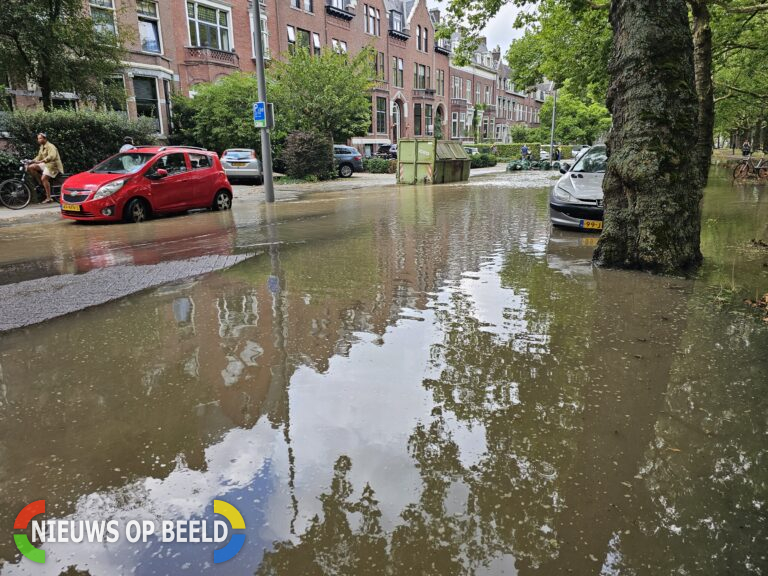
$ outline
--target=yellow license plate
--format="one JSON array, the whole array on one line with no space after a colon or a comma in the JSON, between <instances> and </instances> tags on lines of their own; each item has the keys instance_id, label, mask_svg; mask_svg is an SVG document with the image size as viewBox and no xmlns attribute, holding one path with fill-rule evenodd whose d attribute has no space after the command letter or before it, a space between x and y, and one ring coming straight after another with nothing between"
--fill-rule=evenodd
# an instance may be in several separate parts
<instances>
[{"instance_id":1,"label":"yellow license plate","mask_svg":"<svg viewBox=\"0 0 768 576\"><path fill-rule=\"evenodd\" d=\"M247 163L245 162L232 162L231 165L237 167L243 167L247 165Z\"/></svg>"},{"instance_id":2,"label":"yellow license plate","mask_svg":"<svg viewBox=\"0 0 768 576\"><path fill-rule=\"evenodd\" d=\"M64 211L81 211L81 207L80 205L72 204L62 204L60 208Z\"/></svg>"},{"instance_id":3,"label":"yellow license plate","mask_svg":"<svg viewBox=\"0 0 768 576\"><path fill-rule=\"evenodd\" d=\"M580 225L581 228L586 229L598 230L602 230L603 226L603 221L587 220L581 220Z\"/></svg>"},{"instance_id":4,"label":"yellow license plate","mask_svg":"<svg viewBox=\"0 0 768 576\"><path fill-rule=\"evenodd\" d=\"M599 240L599 236L590 236L588 237L581 238L580 246L596 247L597 245Z\"/></svg>"}]
</instances>

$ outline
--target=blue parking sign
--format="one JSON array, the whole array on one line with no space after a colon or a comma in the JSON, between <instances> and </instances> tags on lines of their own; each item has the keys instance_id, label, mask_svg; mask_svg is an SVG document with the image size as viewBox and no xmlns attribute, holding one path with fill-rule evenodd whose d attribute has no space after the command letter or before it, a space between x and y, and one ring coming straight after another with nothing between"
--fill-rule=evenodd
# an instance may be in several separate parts
<instances>
[{"instance_id":1,"label":"blue parking sign","mask_svg":"<svg viewBox=\"0 0 768 576\"><path fill-rule=\"evenodd\" d=\"M254 102L253 105L253 112L254 126L257 128L266 128L267 124L266 109L265 102Z\"/></svg>"}]
</instances>

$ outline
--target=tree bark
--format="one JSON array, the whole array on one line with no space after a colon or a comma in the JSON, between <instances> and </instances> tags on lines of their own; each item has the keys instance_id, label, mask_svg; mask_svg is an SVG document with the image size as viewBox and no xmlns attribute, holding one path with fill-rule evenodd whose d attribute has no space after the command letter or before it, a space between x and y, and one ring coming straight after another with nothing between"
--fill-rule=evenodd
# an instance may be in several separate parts
<instances>
[{"instance_id":1,"label":"tree bark","mask_svg":"<svg viewBox=\"0 0 768 576\"><path fill-rule=\"evenodd\" d=\"M42 103L45 111L52 111L52 93L51 84L49 76L45 73L43 73L38 81L41 92Z\"/></svg>"},{"instance_id":2,"label":"tree bark","mask_svg":"<svg viewBox=\"0 0 768 576\"><path fill-rule=\"evenodd\" d=\"M613 127L608 139L609 160L604 182L605 224L594 258L599 265L638 269L671 274L688 272L701 263L700 240L702 183L699 177L696 147L698 140L698 100L695 87L692 37L685 0L612 0L610 18L614 35L609 70L611 81L606 102L613 118Z\"/></svg>"},{"instance_id":3,"label":"tree bark","mask_svg":"<svg viewBox=\"0 0 768 576\"><path fill-rule=\"evenodd\" d=\"M711 24L711 15L706 0L690 0L693 19L693 31L694 63L696 87L698 98L698 126L699 132L697 144L697 159L702 188L707 183L711 160L715 118L714 90L712 76L713 46Z\"/></svg>"}]
</instances>

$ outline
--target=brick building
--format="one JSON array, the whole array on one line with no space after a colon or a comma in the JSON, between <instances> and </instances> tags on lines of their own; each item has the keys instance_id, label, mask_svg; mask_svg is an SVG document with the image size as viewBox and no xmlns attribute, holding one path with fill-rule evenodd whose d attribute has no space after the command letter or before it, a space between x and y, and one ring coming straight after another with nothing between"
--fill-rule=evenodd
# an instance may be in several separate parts
<instances>
[{"instance_id":1,"label":"brick building","mask_svg":"<svg viewBox=\"0 0 768 576\"><path fill-rule=\"evenodd\" d=\"M371 155L380 144L396 142L399 138L431 135L462 140L481 139L506 141L512 124L537 125L543 93L535 97L517 92L508 80L508 69L501 61L500 50L489 51L484 41L467 67L454 67L450 60L452 42L435 41L435 29L440 19L439 10L428 11L425 0L259 0L265 58L271 60L301 45L315 52L326 46L341 52L355 53L369 45L375 52L376 86L371 93L371 125L369 133L352 141L361 151ZM85 0L97 27L131 32L123 74L110 80L125 87L127 101L116 106L131 117L146 116L155 118L160 135L167 135L172 128L171 92L175 91L194 96L196 85L214 81L237 70L254 72L253 0ZM7 90L13 107L27 107L39 104L39 91L32 85ZM55 106L79 106L76 94L55 94Z\"/></svg>"}]
</instances>

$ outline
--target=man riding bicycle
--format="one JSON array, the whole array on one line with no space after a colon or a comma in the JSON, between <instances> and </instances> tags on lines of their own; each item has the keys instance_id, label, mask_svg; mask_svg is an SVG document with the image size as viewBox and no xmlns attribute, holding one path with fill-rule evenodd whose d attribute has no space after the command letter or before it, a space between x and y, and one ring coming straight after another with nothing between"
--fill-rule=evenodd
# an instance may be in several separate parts
<instances>
[{"instance_id":1,"label":"man riding bicycle","mask_svg":"<svg viewBox=\"0 0 768 576\"><path fill-rule=\"evenodd\" d=\"M42 203L48 203L52 202L51 193L51 186L50 182L63 172L63 165L58 150L52 143L48 142L47 135L42 132L37 135L37 140L40 145L39 151L37 155L27 167L27 171L37 182L43 186L46 196Z\"/></svg>"}]
</instances>

